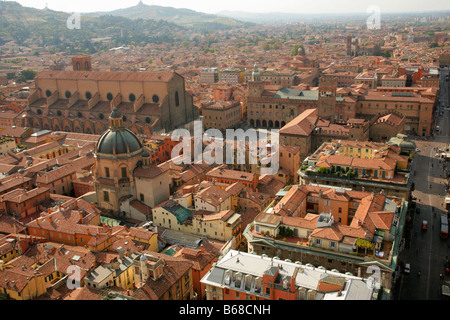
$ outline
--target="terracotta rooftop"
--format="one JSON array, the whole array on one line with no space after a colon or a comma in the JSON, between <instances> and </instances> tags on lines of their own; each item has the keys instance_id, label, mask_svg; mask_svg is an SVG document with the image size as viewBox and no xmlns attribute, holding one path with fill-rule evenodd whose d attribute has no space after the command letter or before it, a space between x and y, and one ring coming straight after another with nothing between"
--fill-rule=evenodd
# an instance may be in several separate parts
<instances>
[{"instance_id":1,"label":"terracotta rooftop","mask_svg":"<svg viewBox=\"0 0 450 320\"><path fill-rule=\"evenodd\" d=\"M77 80L98 81L138 81L161 82L167 82L171 80L175 73L171 71L151 72L111 72L89 71L90 72L82 71L58 71L46 70L39 73L36 77L37 80L44 79L70 80L73 81Z\"/></svg>"}]
</instances>

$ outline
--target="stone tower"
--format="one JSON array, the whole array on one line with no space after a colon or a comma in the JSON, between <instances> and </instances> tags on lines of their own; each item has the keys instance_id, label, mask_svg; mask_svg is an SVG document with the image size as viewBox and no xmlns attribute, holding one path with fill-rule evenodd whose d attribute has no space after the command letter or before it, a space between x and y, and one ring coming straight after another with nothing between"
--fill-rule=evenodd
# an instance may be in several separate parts
<instances>
[{"instance_id":1,"label":"stone tower","mask_svg":"<svg viewBox=\"0 0 450 320\"><path fill-rule=\"evenodd\" d=\"M351 56L352 55L352 51L351 48L352 50L351 44L352 46L352 36L350 35L347 36L346 48L347 52L347 56Z\"/></svg>"}]
</instances>

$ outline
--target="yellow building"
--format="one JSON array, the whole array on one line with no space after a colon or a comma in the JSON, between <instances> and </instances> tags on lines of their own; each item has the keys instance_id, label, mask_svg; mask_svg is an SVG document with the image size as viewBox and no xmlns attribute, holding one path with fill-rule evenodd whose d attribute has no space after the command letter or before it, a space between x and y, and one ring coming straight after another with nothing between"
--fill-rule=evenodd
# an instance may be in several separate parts
<instances>
[{"instance_id":1,"label":"yellow building","mask_svg":"<svg viewBox=\"0 0 450 320\"><path fill-rule=\"evenodd\" d=\"M235 235L237 240L241 238L241 215L236 213L232 210L225 210L218 212L209 213L205 211L200 212L196 212L185 207L173 200L169 200L154 208L153 209L153 220L156 225L165 228L206 237L221 241L230 241Z\"/></svg>"},{"instance_id":2,"label":"yellow building","mask_svg":"<svg viewBox=\"0 0 450 320\"><path fill-rule=\"evenodd\" d=\"M128 256L124 256L122 248L118 248L119 254L119 259L98 266L95 270L85 277L84 281L84 285L95 289L103 289L114 286L129 290L133 289L134 285L134 274L133 261L135 258L134 254L129 257Z\"/></svg>"},{"instance_id":3,"label":"yellow building","mask_svg":"<svg viewBox=\"0 0 450 320\"><path fill-rule=\"evenodd\" d=\"M339 152L341 156L344 156L356 158L370 159L373 157L374 145L375 144L367 143L365 144L364 142L359 144L355 141L351 141L351 143L343 145L339 148Z\"/></svg>"},{"instance_id":4,"label":"yellow building","mask_svg":"<svg viewBox=\"0 0 450 320\"><path fill-rule=\"evenodd\" d=\"M149 246L146 250L151 251L158 252L158 234L155 232L140 228L136 228L132 227L131 229L130 227L130 232L129 237L134 241L136 241L149 244Z\"/></svg>"},{"instance_id":5,"label":"yellow building","mask_svg":"<svg viewBox=\"0 0 450 320\"><path fill-rule=\"evenodd\" d=\"M46 292L46 287L45 282L44 275L28 270L19 270L15 269L7 269L0 272L0 295L7 298L17 300L30 300L38 297Z\"/></svg>"}]
</instances>

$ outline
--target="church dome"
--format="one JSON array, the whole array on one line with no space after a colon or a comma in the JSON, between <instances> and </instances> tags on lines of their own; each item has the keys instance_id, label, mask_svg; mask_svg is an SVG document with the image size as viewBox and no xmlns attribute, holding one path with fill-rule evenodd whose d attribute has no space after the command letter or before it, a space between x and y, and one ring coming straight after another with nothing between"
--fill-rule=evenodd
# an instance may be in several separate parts
<instances>
[{"instance_id":1,"label":"church dome","mask_svg":"<svg viewBox=\"0 0 450 320\"><path fill-rule=\"evenodd\" d=\"M142 148L142 146L139 140L133 132L128 129L118 131L114 131L110 129L102 135L97 144L97 153L109 154L113 155L132 153Z\"/></svg>"},{"instance_id":2,"label":"church dome","mask_svg":"<svg viewBox=\"0 0 450 320\"><path fill-rule=\"evenodd\" d=\"M119 112L117 108L114 108L110 116L110 129L103 134L98 141L96 147L97 153L109 155L121 155L132 154L138 151L144 149L140 141L136 135L130 130L124 127L121 113Z\"/></svg>"},{"instance_id":3,"label":"church dome","mask_svg":"<svg viewBox=\"0 0 450 320\"><path fill-rule=\"evenodd\" d=\"M147 258L145 254L142 254L140 258L140 261L147 261Z\"/></svg>"}]
</instances>

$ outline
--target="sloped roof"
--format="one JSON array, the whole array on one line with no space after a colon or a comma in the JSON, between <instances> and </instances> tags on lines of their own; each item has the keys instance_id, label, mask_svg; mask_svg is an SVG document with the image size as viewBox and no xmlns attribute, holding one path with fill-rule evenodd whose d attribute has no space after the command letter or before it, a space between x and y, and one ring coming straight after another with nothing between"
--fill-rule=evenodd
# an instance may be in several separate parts
<instances>
[{"instance_id":1,"label":"sloped roof","mask_svg":"<svg viewBox=\"0 0 450 320\"><path fill-rule=\"evenodd\" d=\"M315 124L318 118L317 109L308 109L303 112L298 116L284 126L279 131L280 134L289 134L294 135L309 136L314 129L315 128Z\"/></svg>"},{"instance_id":2,"label":"sloped roof","mask_svg":"<svg viewBox=\"0 0 450 320\"><path fill-rule=\"evenodd\" d=\"M188 209L181 205L175 201L170 199L162 204L160 206L174 215L180 224L184 223L187 220L192 217L192 212Z\"/></svg>"}]
</instances>

